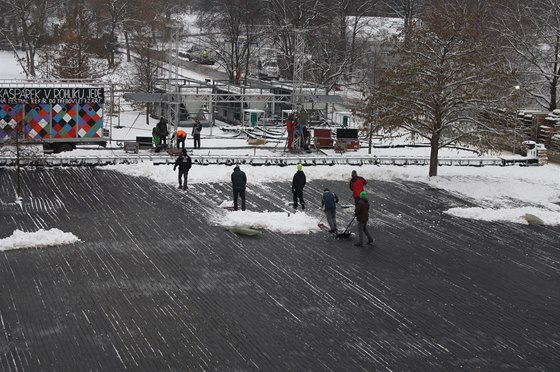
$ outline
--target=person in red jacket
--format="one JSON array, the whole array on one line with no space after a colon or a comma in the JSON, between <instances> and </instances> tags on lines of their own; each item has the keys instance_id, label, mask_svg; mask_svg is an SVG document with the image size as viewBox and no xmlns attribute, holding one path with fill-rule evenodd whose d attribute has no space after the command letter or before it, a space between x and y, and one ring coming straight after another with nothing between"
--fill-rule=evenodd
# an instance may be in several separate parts
<instances>
[{"instance_id":1,"label":"person in red jacket","mask_svg":"<svg viewBox=\"0 0 560 372\"><path fill-rule=\"evenodd\" d=\"M287 146L289 150L292 150L292 146L294 137L295 124L293 114L289 114L288 118L286 122L286 126L288 135Z\"/></svg>"},{"instance_id":2,"label":"person in red jacket","mask_svg":"<svg viewBox=\"0 0 560 372\"><path fill-rule=\"evenodd\" d=\"M352 192L355 203L356 206L360 200L360 194L363 190L364 192L364 188L367 184L367 182L363 177L359 176L358 175L356 170L352 171L352 177L349 184L349 187Z\"/></svg>"}]
</instances>

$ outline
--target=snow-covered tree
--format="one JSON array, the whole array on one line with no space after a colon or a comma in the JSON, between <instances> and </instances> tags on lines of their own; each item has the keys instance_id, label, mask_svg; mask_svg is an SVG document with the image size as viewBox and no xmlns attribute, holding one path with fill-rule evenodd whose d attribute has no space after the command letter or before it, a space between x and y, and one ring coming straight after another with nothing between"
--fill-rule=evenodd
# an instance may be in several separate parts
<instances>
[{"instance_id":1,"label":"snow-covered tree","mask_svg":"<svg viewBox=\"0 0 560 372\"><path fill-rule=\"evenodd\" d=\"M512 96L517 93L515 75L508 61L500 55L499 50L486 31L487 20L477 7L459 0L434 0L432 5L426 8L417 22L413 22L407 30L407 37L402 39L395 48L396 58L395 64L387 70L372 100L376 105L363 105L378 111L380 119L386 129L408 132L413 139L423 138L429 141L431 148L429 176L437 176L439 149L454 143L466 143L475 145L482 149L492 145L494 139L501 134L507 119L513 117L509 108L512 103Z\"/></svg>"},{"instance_id":2,"label":"snow-covered tree","mask_svg":"<svg viewBox=\"0 0 560 372\"><path fill-rule=\"evenodd\" d=\"M551 111L558 108L558 94L560 71L560 0L509 0L503 4L501 10L494 20L497 31L501 33L505 42L512 53L519 57L521 61L519 68L523 75L523 89L530 93L539 105Z\"/></svg>"},{"instance_id":3,"label":"snow-covered tree","mask_svg":"<svg viewBox=\"0 0 560 372\"><path fill-rule=\"evenodd\" d=\"M316 26L310 27L307 33L307 50L309 54L309 76L312 80L325 86L329 92L336 85L350 85L359 83L364 79L367 71L366 66L359 63L363 60L362 56L368 51L364 42L360 37L366 26L364 19L365 15L370 13L378 1L372 0L363 1L351 0L333 0L329 6L322 10L322 21ZM332 27L333 22L337 27Z\"/></svg>"}]
</instances>

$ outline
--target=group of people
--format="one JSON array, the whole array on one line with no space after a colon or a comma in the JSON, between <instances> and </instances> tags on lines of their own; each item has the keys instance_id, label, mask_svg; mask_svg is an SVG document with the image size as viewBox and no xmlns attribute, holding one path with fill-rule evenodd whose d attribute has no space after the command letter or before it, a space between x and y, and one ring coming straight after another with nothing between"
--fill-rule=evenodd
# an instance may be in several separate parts
<instances>
[{"instance_id":1,"label":"group of people","mask_svg":"<svg viewBox=\"0 0 560 372\"><path fill-rule=\"evenodd\" d=\"M354 170L351 175L351 179L349 185L354 201L354 212L358 225L357 231L359 240L354 244L357 246L363 246L364 242L364 235L367 239L366 245L373 243L373 239L367 227L367 223L369 219L369 210L370 206L367 194L364 189L368 182ZM336 211L339 200L338 196L327 188L325 188L322 195L321 202L321 207L324 211L330 228L329 232L334 233L338 232L336 220ZM236 165L231 176L234 202L233 210L238 210L238 199L241 198L241 210L245 210L246 206L245 201L245 191L247 180L246 174ZM301 209L305 211L305 202L303 192L306 182L306 178L302 164L298 164L296 172L293 177L292 182L293 208L296 209L301 205Z\"/></svg>"},{"instance_id":2,"label":"group of people","mask_svg":"<svg viewBox=\"0 0 560 372\"><path fill-rule=\"evenodd\" d=\"M156 152L159 152L163 149L167 148L167 138L169 135L167 121L162 117L153 129L152 132L152 141ZM196 120L192 128L191 134L193 138L193 149L200 149L201 147L200 141L202 129L202 125L199 120ZM174 136L176 140L176 144L177 148L185 149L187 134L183 129L178 129Z\"/></svg>"},{"instance_id":3,"label":"group of people","mask_svg":"<svg viewBox=\"0 0 560 372\"><path fill-rule=\"evenodd\" d=\"M308 150L310 141L309 133L308 129L303 122L298 121L298 118L292 113L290 113L286 122L286 129L288 134L287 141L287 148L290 150L297 150L301 149Z\"/></svg>"},{"instance_id":4,"label":"group of people","mask_svg":"<svg viewBox=\"0 0 560 372\"><path fill-rule=\"evenodd\" d=\"M367 228L367 224L369 217L369 201L366 193L364 189L368 182L354 170L351 175L351 179L349 185L354 201L354 214L358 224L358 241L354 244L361 247L364 243L364 235L367 239L367 244L371 244L373 239ZM233 210L237 212L239 205L239 198L241 201L241 210L246 211L246 193L247 177L237 164L231 175L231 180L233 195ZM337 233L336 211L339 200L338 196L327 188L324 188L321 200L321 208L324 209L325 215L330 228L329 233ZM303 191L306 184L306 176L303 170L302 164L297 164L297 170L292 179L293 208L296 209L301 205L301 209L305 211L305 203L303 195ZM173 170L179 169L178 177L179 189L188 190L187 178L193 162L184 147L180 156L176 159Z\"/></svg>"},{"instance_id":5,"label":"group of people","mask_svg":"<svg viewBox=\"0 0 560 372\"><path fill-rule=\"evenodd\" d=\"M169 134L167 123L167 121L162 117L153 129L152 132L152 141L155 148L155 152L159 152L163 149L167 148L167 138Z\"/></svg>"},{"instance_id":6,"label":"group of people","mask_svg":"<svg viewBox=\"0 0 560 372\"><path fill-rule=\"evenodd\" d=\"M366 244L373 244L373 239L367 227L367 223L369 219L369 202L367 195L364 189L368 182L354 170L351 175L351 179L349 183L349 187L352 192L352 196L354 200L354 210L355 218L358 223L358 236L359 240L355 244L355 246L363 246L364 242L364 235L368 239ZM321 201L321 206L324 210L327 221L329 225L329 233L337 233L338 230L336 220L336 211L339 200L338 196L327 188L324 188ZM297 206L294 195L294 208L298 207ZM303 207L303 196L301 202Z\"/></svg>"}]
</instances>

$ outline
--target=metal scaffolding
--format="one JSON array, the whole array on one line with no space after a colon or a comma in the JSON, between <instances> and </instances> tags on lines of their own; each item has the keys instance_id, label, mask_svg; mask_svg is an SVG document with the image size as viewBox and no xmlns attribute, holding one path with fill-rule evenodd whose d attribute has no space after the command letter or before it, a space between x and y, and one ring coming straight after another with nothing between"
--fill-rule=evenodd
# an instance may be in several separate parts
<instances>
[{"instance_id":1,"label":"metal scaffolding","mask_svg":"<svg viewBox=\"0 0 560 372\"><path fill-rule=\"evenodd\" d=\"M303 37L305 30L301 29L295 29L294 32L294 43L295 41L294 50L293 77L293 92L292 101L293 105L297 110L301 109L303 92L304 78L305 52L305 43Z\"/></svg>"},{"instance_id":2,"label":"metal scaffolding","mask_svg":"<svg viewBox=\"0 0 560 372\"><path fill-rule=\"evenodd\" d=\"M169 124L174 128L172 132L176 132L179 124L180 112L180 92L178 88L179 70L179 55L178 57L179 44L183 30L181 26L173 25L167 26L168 36L168 47L167 60L168 64L167 68L168 76L168 81L172 82L170 85L169 90L167 90L169 101L167 107L167 113L166 117Z\"/></svg>"}]
</instances>

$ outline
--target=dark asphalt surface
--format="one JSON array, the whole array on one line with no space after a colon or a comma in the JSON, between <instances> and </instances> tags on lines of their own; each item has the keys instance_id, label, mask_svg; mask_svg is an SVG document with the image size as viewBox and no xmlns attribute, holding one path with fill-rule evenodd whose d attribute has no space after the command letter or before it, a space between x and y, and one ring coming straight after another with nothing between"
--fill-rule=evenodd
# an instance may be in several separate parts
<instances>
[{"instance_id":1,"label":"dark asphalt surface","mask_svg":"<svg viewBox=\"0 0 560 372\"><path fill-rule=\"evenodd\" d=\"M210 218L225 211L216 206L230 197L229 184L192 185L187 193L141 178L127 177L115 172L86 168L24 169L24 207L14 205L15 170L0 169L0 239L9 236L17 229L28 231L55 228L77 235L83 242L55 247L0 252L0 371L459 371L559 371L560 365L560 227L533 226L462 219L442 213L449 207L472 205L445 192L414 183L390 183L371 180L374 248L355 248L351 241L334 241L329 234L287 235L266 231L260 237L241 237L209 223ZM249 185L247 209L276 211L285 208L289 198L287 185ZM324 182L310 182L305 193L309 206L317 202ZM344 197L348 195L346 182L330 182L329 187ZM349 210L339 213L340 226L350 219ZM308 208L309 213L319 215L317 208Z\"/></svg>"}]
</instances>

